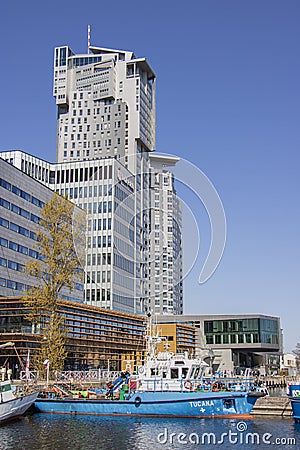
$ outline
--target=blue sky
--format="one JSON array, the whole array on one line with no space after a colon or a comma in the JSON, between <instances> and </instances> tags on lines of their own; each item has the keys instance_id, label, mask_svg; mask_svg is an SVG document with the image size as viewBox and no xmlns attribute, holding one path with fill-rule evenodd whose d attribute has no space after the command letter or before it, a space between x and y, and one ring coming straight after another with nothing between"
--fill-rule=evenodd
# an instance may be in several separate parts
<instances>
[{"instance_id":1,"label":"blue sky","mask_svg":"<svg viewBox=\"0 0 300 450\"><path fill-rule=\"evenodd\" d=\"M299 231L300 227L299 192L299 173L300 70L299 53L300 31L300 3L296 0L230 0L156 1L143 3L139 1L87 2L53 0L49 2L12 0L1 6L0 44L1 48L1 125L0 150L18 148L51 161L55 161L56 108L52 95L52 79L53 47L67 44L77 53L87 51L86 24L91 23L93 45L132 50L139 56L146 56L157 75L157 151L181 156L199 167L210 179L220 195L225 210L228 228L226 248L218 269L207 283L199 286L198 277L209 246L209 222L197 200L178 189L199 219L201 238L200 254L193 269L185 281L185 313L263 313L281 317L286 351L292 350L299 339Z\"/></svg>"}]
</instances>

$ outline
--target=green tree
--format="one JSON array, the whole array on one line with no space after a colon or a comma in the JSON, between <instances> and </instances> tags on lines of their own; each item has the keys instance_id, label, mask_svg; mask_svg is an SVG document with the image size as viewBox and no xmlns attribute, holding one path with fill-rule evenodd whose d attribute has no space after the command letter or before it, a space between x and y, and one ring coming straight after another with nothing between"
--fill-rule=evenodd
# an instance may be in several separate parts
<instances>
[{"instance_id":1,"label":"green tree","mask_svg":"<svg viewBox=\"0 0 300 450\"><path fill-rule=\"evenodd\" d=\"M40 255L39 259L28 261L24 267L27 274L37 279L37 284L28 291L24 298L25 305L28 309L27 317L32 323L41 327L41 351L33 360L34 367L42 373L45 373L44 360L49 359L51 370L62 370L66 356L65 344L66 332L63 319L58 312L58 299L63 288L72 289L80 277L79 270L80 265L76 251L78 248L80 255L84 253L82 247L85 242L85 220L84 213L76 213L74 204L55 193L50 200L41 210L41 219L36 231L37 243L36 247Z\"/></svg>"}]
</instances>

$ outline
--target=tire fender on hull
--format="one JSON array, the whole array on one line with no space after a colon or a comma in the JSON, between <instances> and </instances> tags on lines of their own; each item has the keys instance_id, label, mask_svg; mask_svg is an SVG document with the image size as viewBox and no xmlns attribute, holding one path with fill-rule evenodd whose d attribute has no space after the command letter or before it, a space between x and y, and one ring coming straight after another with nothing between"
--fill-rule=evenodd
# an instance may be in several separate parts
<instances>
[{"instance_id":1,"label":"tire fender on hull","mask_svg":"<svg viewBox=\"0 0 300 450\"><path fill-rule=\"evenodd\" d=\"M134 401L135 406L138 407L140 406L141 402L141 397L137 396Z\"/></svg>"}]
</instances>

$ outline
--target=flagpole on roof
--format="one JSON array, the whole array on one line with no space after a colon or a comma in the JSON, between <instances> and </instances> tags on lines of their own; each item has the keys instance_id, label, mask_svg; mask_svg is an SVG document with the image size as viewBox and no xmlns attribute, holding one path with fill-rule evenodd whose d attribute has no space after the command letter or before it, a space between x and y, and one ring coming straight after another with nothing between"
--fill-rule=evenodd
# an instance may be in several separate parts
<instances>
[{"instance_id":1,"label":"flagpole on roof","mask_svg":"<svg viewBox=\"0 0 300 450\"><path fill-rule=\"evenodd\" d=\"M91 35L91 31L90 24L88 24L88 54L90 54L90 50L91 38L90 40Z\"/></svg>"}]
</instances>

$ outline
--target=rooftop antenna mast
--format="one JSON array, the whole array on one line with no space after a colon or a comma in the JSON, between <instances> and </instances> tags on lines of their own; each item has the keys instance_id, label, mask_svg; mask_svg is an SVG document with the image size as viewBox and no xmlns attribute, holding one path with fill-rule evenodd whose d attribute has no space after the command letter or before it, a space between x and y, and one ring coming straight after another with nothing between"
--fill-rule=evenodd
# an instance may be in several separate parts
<instances>
[{"instance_id":1,"label":"rooftop antenna mast","mask_svg":"<svg viewBox=\"0 0 300 450\"><path fill-rule=\"evenodd\" d=\"M90 49L91 39L90 41L91 35L91 31L90 24L88 24L88 54L90 54Z\"/></svg>"}]
</instances>

